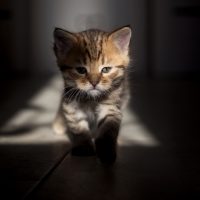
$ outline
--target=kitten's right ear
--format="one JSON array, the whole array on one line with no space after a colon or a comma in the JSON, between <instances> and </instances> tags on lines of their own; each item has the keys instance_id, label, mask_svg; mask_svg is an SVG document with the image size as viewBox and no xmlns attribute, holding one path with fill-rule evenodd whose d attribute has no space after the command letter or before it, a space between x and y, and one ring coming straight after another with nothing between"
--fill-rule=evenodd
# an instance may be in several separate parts
<instances>
[{"instance_id":1,"label":"kitten's right ear","mask_svg":"<svg viewBox=\"0 0 200 200\"><path fill-rule=\"evenodd\" d=\"M123 53L127 54L129 49L129 46L131 38L132 32L130 26L125 26L123 27L118 29L110 33L109 37L120 51Z\"/></svg>"},{"instance_id":2,"label":"kitten's right ear","mask_svg":"<svg viewBox=\"0 0 200 200\"><path fill-rule=\"evenodd\" d=\"M74 45L76 41L76 38L74 34L65 30L59 28L55 28L54 33L54 49L56 56L62 55L66 55L72 48Z\"/></svg>"}]
</instances>

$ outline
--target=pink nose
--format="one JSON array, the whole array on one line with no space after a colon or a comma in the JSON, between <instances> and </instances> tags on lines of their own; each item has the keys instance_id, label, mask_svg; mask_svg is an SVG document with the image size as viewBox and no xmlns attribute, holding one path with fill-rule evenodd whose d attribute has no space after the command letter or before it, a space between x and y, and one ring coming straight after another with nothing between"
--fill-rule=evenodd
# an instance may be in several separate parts
<instances>
[{"instance_id":1,"label":"pink nose","mask_svg":"<svg viewBox=\"0 0 200 200\"><path fill-rule=\"evenodd\" d=\"M92 86L95 88L98 83L99 82L91 82Z\"/></svg>"},{"instance_id":2,"label":"pink nose","mask_svg":"<svg viewBox=\"0 0 200 200\"><path fill-rule=\"evenodd\" d=\"M94 75L90 75L88 78L89 81L94 88L95 88L95 86L99 83L100 79L100 76Z\"/></svg>"},{"instance_id":3,"label":"pink nose","mask_svg":"<svg viewBox=\"0 0 200 200\"><path fill-rule=\"evenodd\" d=\"M95 87L99 82L99 80L90 80L91 85L95 88Z\"/></svg>"}]
</instances>

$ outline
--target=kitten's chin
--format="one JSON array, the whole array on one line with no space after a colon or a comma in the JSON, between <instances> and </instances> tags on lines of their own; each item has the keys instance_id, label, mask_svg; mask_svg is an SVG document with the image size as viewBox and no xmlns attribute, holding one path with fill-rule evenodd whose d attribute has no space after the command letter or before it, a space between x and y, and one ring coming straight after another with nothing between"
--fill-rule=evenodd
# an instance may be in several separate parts
<instances>
[{"instance_id":1,"label":"kitten's chin","mask_svg":"<svg viewBox=\"0 0 200 200\"><path fill-rule=\"evenodd\" d=\"M100 91L96 89L92 89L88 91L88 94L94 97L98 97L97 96L101 95L101 91Z\"/></svg>"}]
</instances>

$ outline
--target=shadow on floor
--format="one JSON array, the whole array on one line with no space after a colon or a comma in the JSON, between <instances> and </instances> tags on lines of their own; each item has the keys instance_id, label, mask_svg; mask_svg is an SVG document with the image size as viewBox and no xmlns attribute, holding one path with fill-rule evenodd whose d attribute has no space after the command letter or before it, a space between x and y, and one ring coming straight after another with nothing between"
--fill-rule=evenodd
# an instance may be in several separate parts
<instances>
[{"instance_id":1,"label":"shadow on floor","mask_svg":"<svg viewBox=\"0 0 200 200\"><path fill-rule=\"evenodd\" d=\"M49 200L62 199L74 200L85 199L91 200L95 199L99 200L106 199L104 200L114 199L119 200L123 199L130 200L134 199L138 200L147 199L167 200L170 199L174 200L181 199L199 199L200 195L200 188L198 187L199 177L194 176L193 171L187 171L186 167L177 162L176 156L172 154L162 147L148 148L140 146L134 146L130 147L119 147L119 154L117 162L112 166L107 166L103 165L94 157L88 157L84 158L67 156L64 160L46 181L39 185L39 187L26 199L51 199Z\"/></svg>"},{"instance_id":2,"label":"shadow on floor","mask_svg":"<svg viewBox=\"0 0 200 200\"><path fill-rule=\"evenodd\" d=\"M64 141L56 141L49 143L48 142L40 144L36 143L37 144L0 144L0 159L1 163L0 168L0 186L1 194L0 199L4 200L17 199L23 199L24 196L42 180L45 175L49 173L55 166L58 162L63 159L69 151L69 146L65 139Z\"/></svg>"},{"instance_id":3,"label":"shadow on floor","mask_svg":"<svg viewBox=\"0 0 200 200\"><path fill-rule=\"evenodd\" d=\"M40 107L32 107L28 102L35 94L45 86L54 75L52 74L48 74L50 75L43 75L22 77L16 78L18 77L13 77L10 79L5 79L0 81L0 85L1 94L0 101L1 107L0 105L1 110L0 123L0 127L1 127L16 113L22 109L26 108L30 109L39 110L37 109L41 110L44 108Z\"/></svg>"},{"instance_id":4,"label":"shadow on floor","mask_svg":"<svg viewBox=\"0 0 200 200\"><path fill-rule=\"evenodd\" d=\"M187 81L143 81L137 83L133 88L132 100L130 106L132 111L144 125L148 130L151 135L159 141L159 145L151 146L134 144L130 145L123 145L119 146L119 153L117 161L113 166L104 166L94 157L73 157L69 155L65 155L68 147L65 142L57 144L54 142L48 145L42 144L38 145L6 144L0 146L0 156L1 160L0 173L2 195L3 199L7 199L11 198L20 199L32 188L34 188L26 199L43 199L54 200L61 199L76 200L83 199L108 200L113 199L117 200L126 199L135 200L152 199L165 200L190 199L195 200L200 198L200 127L198 121L200 96L199 91L199 83ZM40 89L44 83L41 83L39 88L34 90L28 90L28 86L19 92L29 91L27 98L19 98L14 106L13 113L25 106L27 101L35 91ZM20 134L20 131L32 131L36 127L29 127L25 126L11 133L7 132L6 134ZM61 163L49 174L44 178L44 174L61 159L64 154L65 156ZM2 121L4 122L12 115L8 115ZM37 187L33 187L36 183Z\"/></svg>"}]
</instances>

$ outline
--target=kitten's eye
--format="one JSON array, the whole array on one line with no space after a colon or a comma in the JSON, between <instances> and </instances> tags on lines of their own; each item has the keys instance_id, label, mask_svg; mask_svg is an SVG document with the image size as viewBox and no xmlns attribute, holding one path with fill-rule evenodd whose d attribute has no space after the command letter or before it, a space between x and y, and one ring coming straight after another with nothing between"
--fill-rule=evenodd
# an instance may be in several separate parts
<instances>
[{"instance_id":1,"label":"kitten's eye","mask_svg":"<svg viewBox=\"0 0 200 200\"><path fill-rule=\"evenodd\" d=\"M103 68L102 68L101 72L103 73L107 73L113 68L111 67L105 67Z\"/></svg>"},{"instance_id":2,"label":"kitten's eye","mask_svg":"<svg viewBox=\"0 0 200 200\"><path fill-rule=\"evenodd\" d=\"M77 67L76 70L79 74L86 74L87 72L86 68L82 67Z\"/></svg>"}]
</instances>

